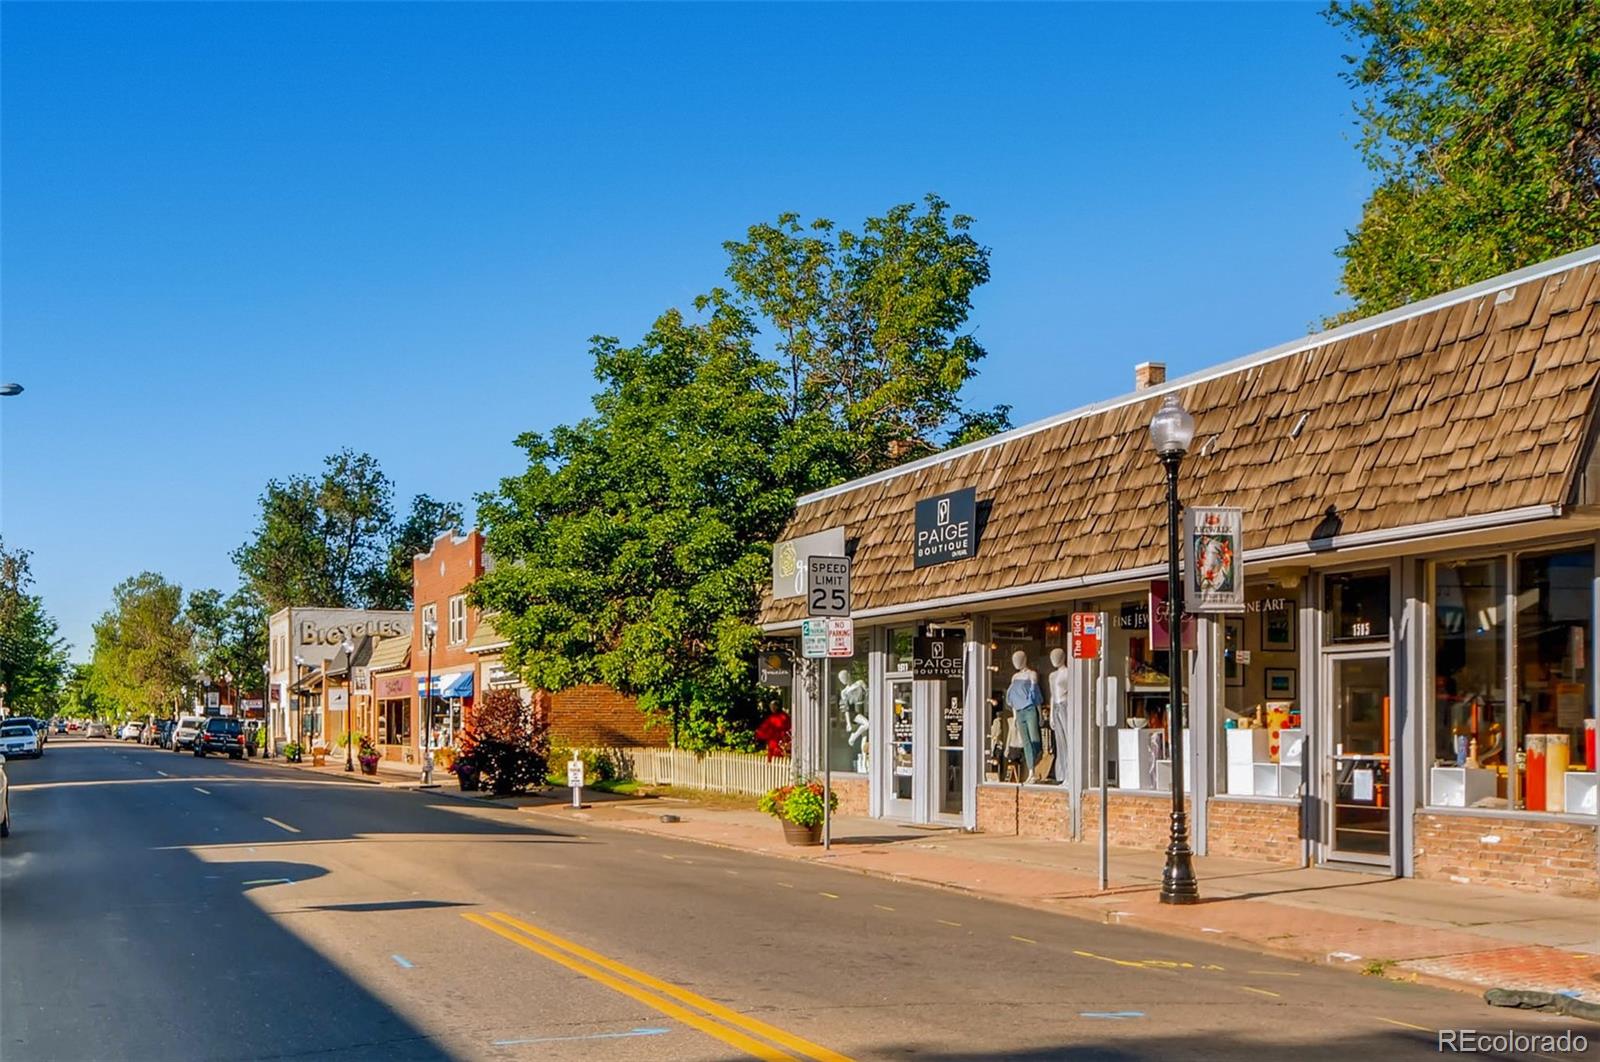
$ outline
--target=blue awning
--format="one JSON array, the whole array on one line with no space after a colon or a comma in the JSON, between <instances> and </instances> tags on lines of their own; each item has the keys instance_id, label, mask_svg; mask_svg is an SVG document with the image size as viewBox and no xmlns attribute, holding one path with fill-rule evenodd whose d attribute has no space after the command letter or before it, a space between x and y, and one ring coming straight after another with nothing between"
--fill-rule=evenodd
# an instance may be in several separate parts
<instances>
[{"instance_id":1,"label":"blue awning","mask_svg":"<svg viewBox=\"0 0 1600 1062\"><path fill-rule=\"evenodd\" d=\"M473 696L474 674L471 670L453 673L433 674L432 679L432 692L434 697L449 698L464 698ZM426 696L428 692L427 678L426 674L417 674L417 689L418 696Z\"/></svg>"}]
</instances>

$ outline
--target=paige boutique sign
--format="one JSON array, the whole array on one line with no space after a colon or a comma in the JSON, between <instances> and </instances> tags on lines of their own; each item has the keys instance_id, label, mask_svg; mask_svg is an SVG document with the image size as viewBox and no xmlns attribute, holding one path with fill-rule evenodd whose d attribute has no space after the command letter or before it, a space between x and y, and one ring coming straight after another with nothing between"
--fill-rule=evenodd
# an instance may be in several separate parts
<instances>
[{"instance_id":1,"label":"paige boutique sign","mask_svg":"<svg viewBox=\"0 0 1600 1062\"><path fill-rule=\"evenodd\" d=\"M918 501L915 507L915 568L969 558L975 555L976 493L971 487Z\"/></svg>"},{"instance_id":2,"label":"paige boutique sign","mask_svg":"<svg viewBox=\"0 0 1600 1062\"><path fill-rule=\"evenodd\" d=\"M1242 508L1190 507L1184 513L1184 541L1187 563L1184 574L1184 604L1187 613L1243 612L1245 607L1243 569Z\"/></svg>"},{"instance_id":3,"label":"paige boutique sign","mask_svg":"<svg viewBox=\"0 0 1600 1062\"><path fill-rule=\"evenodd\" d=\"M914 639L913 677L920 679L960 678L964 675L964 654L965 636L960 633L945 633L936 635L921 635Z\"/></svg>"}]
</instances>

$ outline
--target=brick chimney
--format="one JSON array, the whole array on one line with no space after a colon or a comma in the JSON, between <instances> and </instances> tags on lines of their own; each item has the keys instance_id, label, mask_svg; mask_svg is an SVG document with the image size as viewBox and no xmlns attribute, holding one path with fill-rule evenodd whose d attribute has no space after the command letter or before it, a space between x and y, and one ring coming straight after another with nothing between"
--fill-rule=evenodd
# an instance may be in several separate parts
<instances>
[{"instance_id":1,"label":"brick chimney","mask_svg":"<svg viewBox=\"0 0 1600 1062\"><path fill-rule=\"evenodd\" d=\"M1135 387L1137 391L1143 391L1163 384L1166 380L1166 367L1164 363L1148 361L1135 365Z\"/></svg>"}]
</instances>

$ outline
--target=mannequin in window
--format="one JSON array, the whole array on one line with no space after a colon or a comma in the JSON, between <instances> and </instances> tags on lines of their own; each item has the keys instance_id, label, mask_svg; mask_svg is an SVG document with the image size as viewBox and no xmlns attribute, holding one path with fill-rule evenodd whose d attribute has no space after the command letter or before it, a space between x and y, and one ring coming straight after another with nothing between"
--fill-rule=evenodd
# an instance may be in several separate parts
<instances>
[{"instance_id":1,"label":"mannequin in window","mask_svg":"<svg viewBox=\"0 0 1600 1062\"><path fill-rule=\"evenodd\" d=\"M1065 651L1060 648L1051 649L1050 658L1053 669L1048 677L1050 693L1050 728L1054 741L1054 780L1062 783L1066 782L1069 722L1068 717L1068 703L1070 684L1070 675Z\"/></svg>"},{"instance_id":2,"label":"mannequin in window","mask_svg":"<svg viewBox=\"0 0 1600 1062\"><path fill-rule=\"evenodd\" d=\"M1037 673L1028 666L1025 652L1018 650L1011 655L1015 670L1006 694L1006 706L1011 710L1021 743L1027 773L1023 784L1036 783L1035 765L1042 749L1042 737L1040 727L1040 708L1043 698Z\"/></svg>"}]
</instances>

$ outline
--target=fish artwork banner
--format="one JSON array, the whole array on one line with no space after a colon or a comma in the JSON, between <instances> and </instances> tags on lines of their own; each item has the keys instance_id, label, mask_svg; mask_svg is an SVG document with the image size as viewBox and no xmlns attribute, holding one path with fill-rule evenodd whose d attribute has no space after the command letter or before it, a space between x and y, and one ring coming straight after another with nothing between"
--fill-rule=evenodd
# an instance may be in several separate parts
<instances>
[{"instance_id":1,"label":"fish artwork banner","mask_svg":"<svg viewBox=\"0 0 1600 1062\"><path fill-rule=\"evenodd\" d=\"M1243 509L1228 507L1190 507L1184 513L1183 542L1187 563L1184 576L1185 611L1192 613L1234 613L1245 612L1243 562Z\"/></svg>"}]
</instances>

